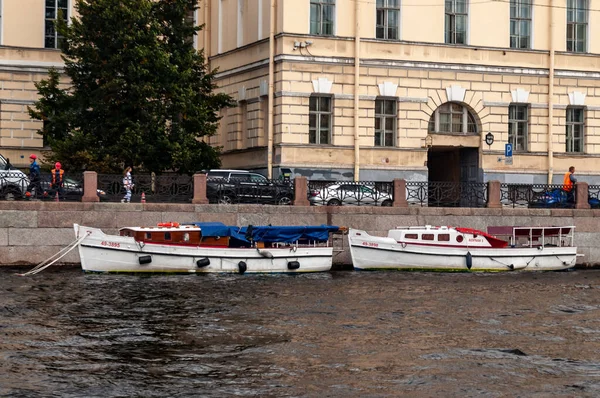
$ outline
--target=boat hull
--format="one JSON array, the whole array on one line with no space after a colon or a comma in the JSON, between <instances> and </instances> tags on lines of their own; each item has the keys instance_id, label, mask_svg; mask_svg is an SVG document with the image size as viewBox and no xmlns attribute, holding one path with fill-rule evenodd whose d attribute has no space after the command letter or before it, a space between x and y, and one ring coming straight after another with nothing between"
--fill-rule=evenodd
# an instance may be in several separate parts
<instances>
[{"instance_id":1,"label":"boat hull","mask_svg":"<svg viewBox=\"0 0 600 398\"><path fill-rule=\"evenodd\" d=\"M296 273L329 271L332 266L333 247L287 247L263 249L249 248L238 248L183 246L156 244L141 244L130 237L105 234L99 229L75 225L75 231L78 238L86 236L79 244L79 251L82 268L85 272L136 273Z\"/></svg>"},{"instance_id":2,"label":"boat hull","mask_svg":"<svg viewBox=\"0 0 600 398\"><path fill-rule=\"evenodd\" d=\"M535 271L547 271L568 269L575 266L577 256L576 247L504 248L473 248L441 247L412 244L401 244L390 238L384 237L371 236L364 231L350 229L348 236L351 255L354 268L360 270L376 270L380 269L401 270L421 270L454 272L459 271L499 272L516 270Z\"/></svg>"}]
</instances>

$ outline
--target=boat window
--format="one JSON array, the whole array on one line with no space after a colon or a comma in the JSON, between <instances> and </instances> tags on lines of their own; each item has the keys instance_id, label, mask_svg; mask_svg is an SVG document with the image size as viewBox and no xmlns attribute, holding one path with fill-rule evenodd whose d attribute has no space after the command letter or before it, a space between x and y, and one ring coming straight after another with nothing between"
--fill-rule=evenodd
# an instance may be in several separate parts
<instances>
[{"instance_id":1,"label":"boat window","mask_svg":"<svg viewBox=\"0 0 600 398\"><path fill-rule=\"evenodd\" d=\"M450 241L450 235L448 234L438 234L438 241L442 241L446 242Z\"/></svg>"},{"instance_id":2,"label":"boat window","mask_svg":"<svg viewBox=\"0 0 600 398\"><path fill-rule=\"evenodd\" d=\"M184 233L183 237L183 241L185 242L189 242L190 241L190 237L189 233Z\"/></svg>"},{"instance_id":3,"label":"boat window","mask_svg":"<svg viewBox=\"0 0 600 398\"><path fill-rule=\"evenodd\" d=\"M169 232L165 232L164 235L164 239L165 241L170 240L171 240L171 233Z\"/></svg>"},{"instance_id":4,"label":"boat window","mask_svg":"<svg viewBox=\"0 0 600 398\"><path fill-rule=\"evenodd\" d=\"M434 234L422 234L422 240L434 240Z\"/></svg>"},{"instance_id":5,"label":"boat window","mask_svg":"<svg viewBox=\"0 0 600 398\"><path fill-rule=\"evenodd\" d=\"M150 240L151 238L151 234L150 232L146 232L145 235L145 239L146 239Z\"/></svg>"},{"instance_id":6,"label":"boat window","mask_svg":"<svg viewBox=\"0 0 600 398\"><path fill-rule=\"evenodd\" d=\"M418 239L418 234L406 234L404 235L405 239Z\"/></svg>"},{"instance_id":7,"label":"boat window","mask_svg":"<svg viewBox=\"0 0 600 398\"><path fill-rule=\"evenodd\" d=\"M459 243L463 242L463 238L464 239L462 235L458 235L456 238L456 241Z\"/></svg>"}]
</instances>

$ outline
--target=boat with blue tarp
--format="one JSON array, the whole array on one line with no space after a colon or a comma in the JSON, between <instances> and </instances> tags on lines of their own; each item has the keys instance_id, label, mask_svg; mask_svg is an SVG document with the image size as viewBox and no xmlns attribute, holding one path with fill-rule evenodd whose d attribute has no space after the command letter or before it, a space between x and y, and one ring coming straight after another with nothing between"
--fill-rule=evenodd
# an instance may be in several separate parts
<instances>
[{"instance_id":1,"label":"boat with blue tarp","mask_svg":"<svg viewBox=\"0 0 600 398\"><path fill-rule=\"evenodd\" d=\"M151 227L124 227L119 230L119 235L105 234L101 229L74 224L82 268L85 272L168 273L292 273L329 271L332 266L334 250L331 235L345 232L345 228L329 225L287 226L229 226L219 222L190 222L186 223L166 222Z\"/></svg>"}]
</instances>

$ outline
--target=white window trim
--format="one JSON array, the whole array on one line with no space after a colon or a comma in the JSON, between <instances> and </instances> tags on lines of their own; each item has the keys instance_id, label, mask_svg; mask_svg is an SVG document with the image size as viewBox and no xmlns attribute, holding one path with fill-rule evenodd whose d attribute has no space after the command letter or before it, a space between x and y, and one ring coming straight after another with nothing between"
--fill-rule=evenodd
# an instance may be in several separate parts
<instances>
[{"instance_id":1,"label":"white window trim","mask_svg":"<svg viewBox=\"0 0 600 398\"><path fill-rule=\"evenodd\" d=\"M244 38L244 15L243 11L244 0L238 0L237 3L237 46L238 48L243 46Z\"/></svg>"},{"instance_id":2,"label":"white window trim","mask_svg":"<svg viewBox=\"0 0 600 398\"><path fill-rule=\"evenodd\" d=\"M4 7L3 9L4 4L2 0L0 0L0 45L3 45L3 40L4 36L3 34L3 30L4 24L3 26L4 11Z\"/></svg>"},{"instance_id":3,"label":"white window trim","mask_svg":"<svg viewBox=\"0 0 600 398\"><path fill-rule=\"evenodd\" d=\"M46 48L45 45L45 41L46 37L45 32L46 20L45 15L45 8L46 4L45 0L44 0L43 7L44 7L44 11L42 14L42 25L44 28L42 34L42 48ZM72 0L67 0L67 24L70 24ZM58 1L55 6L58 7ZM58 49L58 47L53 47L54 49ZM0 0L1 3L2 0Z\"/></svg>"},{"instance_id":4,"label":"white window trim","mask_svg":"<svg viewBox=\"0 0 600 398\"><path fill-rule=\"evenodd\" d=\"M382 40L395 40L399 41L402 40L403 35L402 34L402 25L403 5L403 1L399 0L399 5L398 9L399 13L398 24L397 29L398 27L398 38L396 39L378 39L377 36L377 6L375 1L374 16L375 25L374 27L373 36L375 39Z\"/></svg>"},{"instance_id":5,"label":"white window trim","mask_svg":"<svg viewBox=\"0 0 600 398\"><path fill-rule=\"evenodd\" d=\"M195 9L197 10L194 10L194 15L193 20L194 26L195 28L198 24L199 20L199 9ZM198 50L198 34L195 34L193 38L193 45L194 49Z\"/></svg>"},{"instance_id":6,"label":"white window trim","mask_svg":"<svg viewBox=\"0 0 600 398\"><path fill-rule=\"evenodd\" d=\"M335 10L333 18L333 32L332 36L337 36L338 28L337 19L338 21L338 11L339 13L338 6L338 1L334 0L334 8ZM307 23L308 29L308 34L311 34L310 29L311 18L310 7L310 0L308 2L309 9L308 12L308 19ZM317 35L326 37L329 35Z\"/></svg>"}]
</instances>

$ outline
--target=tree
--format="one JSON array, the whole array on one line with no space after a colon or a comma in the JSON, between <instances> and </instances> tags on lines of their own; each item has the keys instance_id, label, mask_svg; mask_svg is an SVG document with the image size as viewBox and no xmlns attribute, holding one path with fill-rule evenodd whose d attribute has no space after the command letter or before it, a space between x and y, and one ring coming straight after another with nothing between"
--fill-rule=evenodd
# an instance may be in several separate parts
<instances>
[{"instance_id":1,"label":"tree","mask_svg":"<svg viewBox=\"0 0 600 398\"><path fill-rule=\"evenodd\" d=\"M57 31L63 37L62 46L65 73L71 81L67 89L60 88L59 72L50 70L48 79L36 84L40 98L29 111L31 117L45 122L41 133L53 150L47 157L52 161L59 160L72 169L89 169L104 172L121 171L125 164L155 172L173 170L183 173L191 173L201 169L220 166L219 148L214 148L205 143L202 138L216 134L219 118L217 112L224 107L232 106L232 100L227 94L215 93L214 71L207 71L203 51L196 51L193 46L193 38L202 28L194 26L189 17L196 8L197 0L76 0L75 7L78 15L69 25L57 18Z\"/></svg>"}]
</instances>

